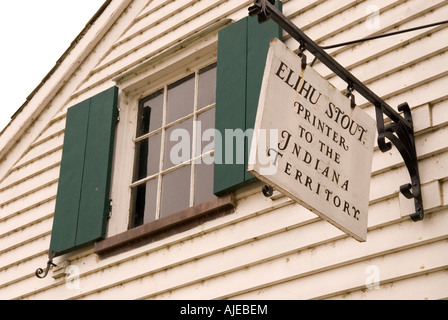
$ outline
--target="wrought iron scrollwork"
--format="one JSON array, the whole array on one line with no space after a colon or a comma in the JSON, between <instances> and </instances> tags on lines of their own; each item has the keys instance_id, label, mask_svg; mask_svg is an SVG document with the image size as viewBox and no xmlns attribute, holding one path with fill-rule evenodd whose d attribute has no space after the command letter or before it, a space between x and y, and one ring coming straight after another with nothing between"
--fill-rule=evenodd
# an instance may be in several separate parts
<instances>
[{"instance_id":1,"label":"wrought iron scrollwork","mask_svg":"<svg viewBox=\"0 0 448 320\"><path fill-rule=\"evenodd\" d=\"M41 279L45 278L48 274L51 267L51 266L55 266L56 267L57 265L53 263L53 259L55 256L55 252L53 251L51 251L49 255L49 261L47 262L47 266L45 272L42 268L38 268L35 272L36 277L40 278Z\"/></svg>"},{"instance_id":2,"label":"wrought iron scrollwork","mask_svg":"<svg viewBox=\"0 0 448 320\"><path fill-rule=\"evenodd\" d=\"M417 221L422 220L424 216L418 165L413 127L413 122L410 107L406 102L398 106L398 110L403 113L405 121L410 125L411 129L405 126L400 122L393 122L386 125L384 123L382 105L375 105L378 131L378 146L382 152L387 152L392 148L392 144L398 149L404 161L410 176L411 182L400 186L400 192L408 199L414 199L416 212L410 216L413 221ZM390 142L386 142L387 138Z\"/></svg>"}]
</instances>

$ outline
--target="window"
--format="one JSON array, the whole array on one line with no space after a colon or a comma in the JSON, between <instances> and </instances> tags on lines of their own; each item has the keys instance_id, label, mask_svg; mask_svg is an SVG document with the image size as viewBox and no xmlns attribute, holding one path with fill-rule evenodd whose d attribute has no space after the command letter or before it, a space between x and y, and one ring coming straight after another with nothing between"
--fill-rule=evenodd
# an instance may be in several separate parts
<instances>
[{"instance_id":1,"label":"window","mask_svg":"<svg viewBox=\"0 0 448 320\"><path fill-rule=\"evenodd\" d=\"M135 148L135 168L132 186L132 199L131 216L129 227L132 228L170 215L184 209L215 198L213 191L213 166L214 146L213 142L215 119L216 64L198 70L173 83L167 85L143 99L139 103L136 136L134 140Z\"/></svg>"},{"instance_id":2,"label":"window","mask_svg":"<svg viewBox=\"0 0 448 320\"><path fill-rule=\"evenodd\" d=\"M235 207L231 192L254 179L246 172L247 152L244 162L228 161L224 150L229 141L224 140L226 130L246 130L253 128L259 93L269 41L275 37L281 37L281 29L272 21L259 25L257 19L247 17L224 28L227 20L217 22L213 27L205 29L200 35L207 41L196 41L197 34L177 44L170 50L145 62L115 79L117 86L99 93L68 109L55 212L49 252L58 256L95 243L94 251L99 254L129 249L130 244L136 246L161 239L233 212ZM244 141L244 150L250 144L248 139ZM219 27L218 42L214 41ZM281 1L275 4L281 8Z\"/></svg>"},{"instance_id":3,"label":"window","mask_svg":"<svg viewBox=\"0 0 448 320\"><path fill-rule=\"evenodd\" d=\"M175 45L186 52L155 57L116 79L121 90L120 101L120 119L117 130L112 177L111 205L113 210L108 219L107 237L95 244L94 252L101 255L108 255L162 239L234 212L235 204L232 193L241 186L254 180L246 171L247 152L243 163L235 161L225 151L227 145L248 150L250 136L239 146L226 140L226 131L245 131L253 128L262 78L270 40L275 37L281 38L281 29L275 22L269 21L260 25L255 18L247 17L223 28L222 22L215 26L220 29L216 38L217 29L207 29L203 35L209 41L199 41L191 43L192 39L185 39L186 46ZM242 152L231 152L235 157Z\"/></svg>"}]
</instances>

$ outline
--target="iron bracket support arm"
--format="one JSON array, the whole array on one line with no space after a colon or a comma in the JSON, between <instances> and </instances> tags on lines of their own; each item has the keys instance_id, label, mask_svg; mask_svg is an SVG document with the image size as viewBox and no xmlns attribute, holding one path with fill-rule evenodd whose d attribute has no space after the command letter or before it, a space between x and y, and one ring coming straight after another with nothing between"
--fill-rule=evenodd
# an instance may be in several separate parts
<instances>
[{"instance_id":1,"label":"iron bracket support arm","mask_svg":"<svg viewBox=\"0 0 448 320\"><path fill-rule=\"evenodd\" d=\"M254 5L249 8L249 16L258 16L259 24L271 19L274 21L286 32L293 38L302 45L311 53L339 77L346 82L349 88L356 91L373 104L375 108L378 133L378 145L381 151L385 152L391 149L393 143L398 150L404 161L410 176L411 183L400 186L400 191L407 199L414 199L415 211L410 217L414 221L422 220L424 216L420 180L418 169L418 161L416 151L413 124L411 112L408 104L404 103L398 106L398 111L402 112L404 117L380 98L326 52L315 42L311 39L285 16L274 5L276 0L254 0ZM390 123L385 124L384 115L391 119ZM386 143L386 139L390 141Z\"/></svg>"}]
</instances>

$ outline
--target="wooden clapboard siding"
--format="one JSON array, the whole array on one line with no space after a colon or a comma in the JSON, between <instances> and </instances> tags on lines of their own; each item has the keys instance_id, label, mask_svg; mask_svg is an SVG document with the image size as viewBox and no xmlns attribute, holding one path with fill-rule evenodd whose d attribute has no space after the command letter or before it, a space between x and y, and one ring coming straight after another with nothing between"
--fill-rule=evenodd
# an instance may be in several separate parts
<instances>
[{"instance_id":1,"label":"wooden clapboard siding","mask_svg":"<svg viewBox=\"0 0 448 320\"><path fill-rule=\"evenodd\" d=\"M367 259L353 262L349 265L343 265L318 272L303 270L303 275L297 274L297 270L303 269L303 257L300 257L301 252L287 261L278 261L277 265L273 262L270 273L266 270L265 274L271 274L276 267L280 268L286 264L294 278L287 281L239 295L234 296L230 298L246 299L255 294L261 299L316 299L331 298L336 299L353 298L363 299L376 297L381 299L378 293L384 290L388 291L393 287L399 294L389 295L390 299L423 299L427 298L438 299L446 297L446 290L443 285L447 280L446 270L439 272L445 268L447 261L447 257L442 255L435 256L430 252L447 250L447 242L443 240L421 245L417 247L404 248L397 254L387 254L371 257ZM379 289L366 290L366 278L369 274L369 267L381 265ZM432 278L431 283L436 283L429 290L427 286L421 290L409 290L404 293L405 288L396 289L398 287L404 287L408 283L422 282L421 278L425 279ZM311 260L325 253L315 251L312 258L305 257ZM348 287L354 293L346 294ZM404 266L401 268L396 268L397 263ZM319 282L325 285L314 285ZM355 275L351 277L346 274ZM418 256L418 259L412 258ZM294 290L291 288L299 288Z\"/></svg>"},{"instance_id":2,"label":"wooden clapboard siding","mask_svg":"<svg viewBox=\"0 0 448 320\"><path fill-rule=\"evenodd\" d=\"M448 29L446 25L355 45L328 50L339 62L394 107L407 100L412 109L426 217L416 224L408 218L414 205L399 193L399 186L409 182L408 173L396 148L384 154L375 146L373 161L367 242L359 243L289 199L276 193L271 199L260 194L261 183L249 186L235 192L237 203L234 213L159 241L106 257L100 257L90 248L72 253L55 261L58 265L43 281L33 276L36 268L45 266L50 240L67 108L111 86L113 80L207 27L227 18L237 20L247 15L247 8L253 2L240 0L164 1L133 0L112 8L117 10L107 22L108 29L97 27L99 35L87 52L77 53L80 60L67 78L52 78L53 86L36 98L31 104L42 104L43 113L37 116L24 137L0 166L0 298L5 299L448 299L448 257L445 253L448 245L448 94L445 87L448 82L447 46ZM322 46L445 20L448 13L448 2L440 0L415 1L284 0L283 12ZM68 265L79 266L79 288L67 288L63 272ZM366 21L371 14L365 10L369 4L381 9L380 29L366 29ZM347 86L318 61L314 67L341 91ZM379 289L367 289L366 284L369 266L379 267ZM357 104L374 117L374 108L356 93ZM207 49L216 50L217 35L207 37ZM284 34L285 43L294 51L299 46L295 40ZM179 61L169 55L160 68ZM202 47L193 43L190 52ZM143 77L138 84L139 91L144 84Z\"/></svg>"},{"instance_id":3,"label":"wooden clapboard siding","mask_svg":"<svg viewBox=\"0 0 448 320\"><path fill-rule=\"evenodd\" d=\"M357 286L341 282L340 286L349 285L349 289L357 289L365 284L365 268L371 264L376 264L374 258L379 258L398 252L400 256L405 254L404 250L436 242L446 237L445 223L447 218L446 211L431 216L431 228L413 223L408 220L372 230L369 234L372 238L369 243L353 246L356 242L325 222L314 217L304 210L293 204L284 205L268 212L258 205L259 212L257 216L250 215L244 219L220 229L212 228L193 238L185 237L180 241L167 244L155 251L150 248L132 257L123 257L119 263L110 261L106 273L102 262L95 263L89 258L72 261L75 265L82 261L92 269L85 268L85 276L80 279L83 289L79 293L78 298L118 298L122 295L132 299L145 298L191 298L191 292L195 292L194 298L229 298L233 295L262 286L285 285L292 280L312 275L316 278L322 277L323 271L343 273L343 267L353 268L354 264L364 260L364 266L357 274ZM306 289L299 297L297 290L295 298L315 298ZM391 271L399 274L395 278L400 278L409 271L395 268ZM62 283L57 293L68 295ZM261 203L263 199L257 195L249 200ZM96 273L103 275L96 283L92 283ZM446 266L446 257L440 257L443 262L436 266ZM322 291L330 289L325 286L311 285L311 287L320 287ZM108 273L114 280L113 284L103 274ZM155 288L153 294L147 295L148 288ZM112 287L120 285L120 291L114 291ZM210 240L215 244L212 251L209 245ZM99 284L103 289L100 295L97 291ZM241 203L252 208L254 203ZM273 216L277 216L277 223L273 224ZM337 255L332 254L335 248L339 249ZM383 237L387 237L390 241L382 241ZM446 248L446 241L440 241ZM423 258L418 266L425 263ZM389 238L391 232L395 237ZM154 259L159 256L164 259ZM427 273L428 269L420 272Z\"/></svg>"},{"instance_id":4,"label":"wooden clapboard siding","mask_svg":"<svg viewBox=\"0 0 448 320\"><path fill-rule=\"evenodd\" d=\"M158 9L145 17L147 23L154 26L152 28L136 31L124 41L119 42L113 46L108 54L98 66L91 72L87 81L79 88L79 92L86 90L99 83L112 79L120 74L144 61L152 56L154 56L186 38L201 31L215 23L220 21L229 16L237 19L240 17L233 17L232 13L238 10L242 18L251 2L251 1L226 0L200 1L195 2L194 5L187 5L188 1L183 0L171 3L174 11L168 12L163 12L159 15Z\"/></svg>"},{"instance_id":5,"label":"wooden clapboard siding","mask_svg":"<svg viewBox=\"0 0 448 320\"><path fill-rule=\"evenodd\" d=\"M392 74L396 75L399 70L415 64L426 59L425 55L437 55L441 52L445 51L446 45L436 40L438 36L431 36L436 30L446 29L446 25L431 29L425 29L383 39L363 43L356 46L356 59L353 59L354 45L330 50L335 59L375 91L382 90L374 87L374 80L383 79ZM419 6L410 6L409 2L405 2L381 14L381 29L371 35L379 34L431 23L444 20L446 16L448 8L446 1L429 1ZM350 40L359 39L372 34L366 34L365 19L357 25L349 29L350 37L344 32L340 32L337 37L327 41L321 45L333 44ZM345 84L328 72L326 68L321 68L322 75L328 78L339 88L344 89ZM428 53L423 47L428 42L432 42L429 48L435 47ZM360 96L357 103L361 105L366 101ZM413 47L421 47L421 49L411 53ZM395 95L399 89L395 87L393 92ZM377 73L373 76L365 71ZM391 56L400 57L398 61ZM397 16L401 18L397 24ZM379 92L380 96L388 96ZM403 82L403 86L410 85ZM318 71L320 66L316 65Z\"/></svg>"}]
</instances>

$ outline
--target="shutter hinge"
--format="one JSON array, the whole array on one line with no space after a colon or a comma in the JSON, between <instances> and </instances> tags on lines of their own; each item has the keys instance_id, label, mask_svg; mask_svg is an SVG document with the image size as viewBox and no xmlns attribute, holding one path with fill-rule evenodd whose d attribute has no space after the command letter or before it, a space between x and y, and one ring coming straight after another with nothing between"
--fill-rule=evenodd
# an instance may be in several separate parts
<instances>
[{"instance_id":1,"label":"shutter hinge","mask_svg":"<svg viewBox=\"0 0 448 320\"><path fill-rule=\"evenodd\" d=\"M120 116L121 108L119 107L117 107L117 112L118 110L117 114L118 113L116 121L117 124L120 120Z\"/></svg>"},{"instance_id":2,"label":"shutter hinge","mask_svg":"<svg viewBox=\"0 0 448 320\"><path fill-rule=\"evenodd\" d=\"M111 198L109 201L109 208L108 219L110 219L112 215L112 206L113 202Z\"/></svg>"}]
</instances>

